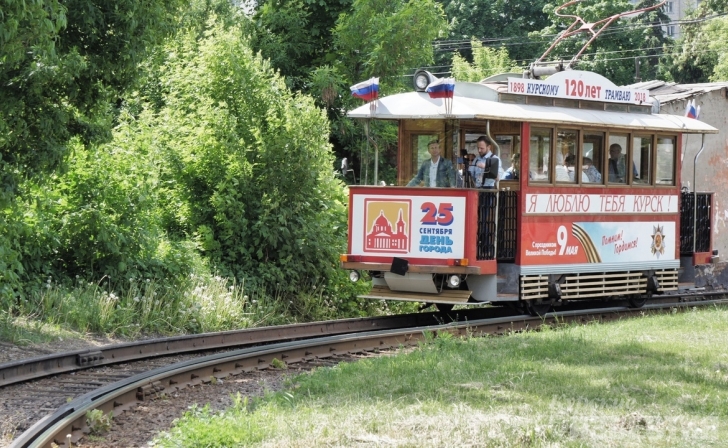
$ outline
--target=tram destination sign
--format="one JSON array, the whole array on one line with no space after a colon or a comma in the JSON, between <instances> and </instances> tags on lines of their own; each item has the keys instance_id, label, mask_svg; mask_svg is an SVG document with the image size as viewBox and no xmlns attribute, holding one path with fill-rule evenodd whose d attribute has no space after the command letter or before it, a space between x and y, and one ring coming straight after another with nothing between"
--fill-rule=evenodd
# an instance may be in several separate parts
<instances>
[{"instance_id":1,"label":"tram destination sign","mask_svg":"<svg viewBox=\"0 0 728 448\"><path fill-rule=\"evenodd\" d=\"M520 95L528 95L567 99L585 100L632 104L643 104L649 101L649 91L645 89L633 89L617 86L605 77L592 72L567 70L555 74L544 80L517 78L508 78L508 93Z\"/></svg>"}]
</instances>

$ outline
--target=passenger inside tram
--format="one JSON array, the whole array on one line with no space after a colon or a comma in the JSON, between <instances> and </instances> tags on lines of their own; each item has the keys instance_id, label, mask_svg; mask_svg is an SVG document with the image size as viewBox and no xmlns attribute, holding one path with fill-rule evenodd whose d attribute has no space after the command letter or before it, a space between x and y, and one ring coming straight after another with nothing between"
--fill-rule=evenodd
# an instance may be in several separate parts
<instances>
[{"instance_id":1,"label":"passenger inside tram","mask_svg":"<svg viewBox=\"0 0 728 448\"><path fill-rule=\"evenodd\" d=\"M564 161L564 165L566 168L569 179L569 181L574 182L575 180L575 158L573 154L569 154L565 157Z\"/></svg>"},{"instance_id":2,"label":"passenger inside tram","mask_svg":"<svg viewBox=\"0 0 728 448\"><path fill-rule=\"evenodd\" d=\"M582 169L586 177L582 178L584 182L595 183L602 183L602 178L601 174L594 165L593 160L587 156L582 159Z\"/></svg>"},{"instance_id":3,"label":"passenger inside tram","mask_svg":"<svg viewBox=\"0 0 728 448\"><path fill-rule=\"evenodd\" d=\"M576 149L577 135L576 131L565 130L559 132L557 136L557 148L555 172L555 178L556 182L563 182L574 183L576 182L574 173L576 157Z\"/></svg>"},{"instance_id":4,"label":"passenger inside tram","mask_svg":"<svg viewBox=\"0 0 728 448\"><path fill-rule=\"evenodd\" d=\"M609 146L608 176L609 183L626 183L626 172L625 168L624 155L622 151L622 148L619 144L615 143Z\"/></svg>"},{"instance_id":5,"label":"passenger inside tram","mask_svg":"<svg viewBox=\"0 0 728 448\"><path fill-rule=\"evenodd\" d=\"M511 167L506 170L503 175L502 180L519 180L520 164L520 153L514 153L511 158Z\"/></svg>"}]
</instances>

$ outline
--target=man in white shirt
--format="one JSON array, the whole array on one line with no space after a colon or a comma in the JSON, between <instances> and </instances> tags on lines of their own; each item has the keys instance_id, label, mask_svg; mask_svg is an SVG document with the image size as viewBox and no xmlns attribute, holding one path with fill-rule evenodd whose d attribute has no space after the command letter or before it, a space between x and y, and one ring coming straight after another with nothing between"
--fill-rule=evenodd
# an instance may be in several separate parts
<instances>
[{"instance_id":1,"label":"man in white shirt","mask_svg":"<svg viewBox=\"0 0 728 448\"><path fill-rule=\"evenodd\" d=\"M428 151L431 157L430 160L425 160L419 169L417 174L406 186L417 186L424 181L424 186L433 187L455 187L455 173L453 167L452 162L440 156L440 148L438 140L434 140L428 143Z\"/></svg>"}]
</instances>

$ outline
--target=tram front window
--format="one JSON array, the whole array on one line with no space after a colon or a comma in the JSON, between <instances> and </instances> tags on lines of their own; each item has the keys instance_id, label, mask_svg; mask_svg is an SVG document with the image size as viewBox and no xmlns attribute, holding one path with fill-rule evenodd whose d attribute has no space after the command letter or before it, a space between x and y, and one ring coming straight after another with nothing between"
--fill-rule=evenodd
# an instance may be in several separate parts
<instances>
[{"instance_id":1,"label":"tram front window","mask_svg":"<svg viewBox=\"0 0 728 448\"><path fill-rule=\"evenodd\" d=\"M578 131L563 130L558 132L556 148L555 163L555 182L576 183L577 181L576 174L578 162L577 161L577 151Z\"/></svg>"},{"instance_id":2,"label":"tram front window","mask_svg":"<svg viewBox=\"0 0 728 448\"><path fill-rule=\"evenodd\" d=\"M550 161L551 135L551 129L533 128L531 130L530 142L529 165L529 178L531 182L543 182L547 183L551 181L549 165Z\"/></svg>"},{"instance_id":3,"label":"tram front window","mask_svg":"<svg viewBox=\"0 0 728 448\"><path fill-rule=\"evenodd\" d=\"M411 142L412 158L412 164L409 177L416 175L420 167L424 161L425 161L432 157L428 151L428 145L430 142L439 140L439 135L435 134L416 134L412 136ZM440 155L444 157L444 148L440 148L443 151Z\"/></svg>"},{"instance_id":4,"label":"tram front window","mask_svg":"<svg viewBox=\"0 0 728 448\"><path fill-rule=\"evenodd\" d=\"M650 136L635 136L633 142L633 161L635 168L635 175L633 179L633 184L651 184L651 169L652 137Z\"/></svg>"}]
</instances>

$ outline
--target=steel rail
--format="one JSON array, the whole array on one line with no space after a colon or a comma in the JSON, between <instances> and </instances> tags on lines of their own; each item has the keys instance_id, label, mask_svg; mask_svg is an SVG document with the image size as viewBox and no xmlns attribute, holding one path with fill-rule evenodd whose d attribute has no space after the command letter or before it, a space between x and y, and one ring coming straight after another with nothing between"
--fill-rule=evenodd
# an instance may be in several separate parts
<instances>
[{"instance_id":1,"label":"steel rail","mask_svg":"<svg viewBox=\"0 0 728 448\"><path fill-rule=\"evenodd\" d=\"M146 358L227 348L250 346L296 339L304 339L339 334L385 329L420 326L438 323L438 319L442 320L442 315L437 313L414 313L392 316L348 319L320 322L275 326L211 333L160 338L98 347L30 358L0 364L0 387L58 374L84 369L133 361ZM499 308L478 309L474 318L495 317L513 314L513 311Z\"/></svg>"},{"instance_id":2,"label":"steel rail","mask_svg":"<svg viewBox=\"0 0 728 448\"><path fill-rule=\"evenodd\" d=\"M358 353L418 344L426 339L428 333L435 334L446 332L461 335L500 334L528 329L536 329L542 325L561 324L572 322L605 321L619 319L625 316L641 315L646 311L656 311L675 308L728 303L726 299L695 302L680 302L668 304L650 304L640 308L614 307L595 310L577 310L546 314L542 318L523 315L452 323L395 330L382 330L359 333L352 335L339 335L299 341L292 341L216 354L183 362L142 373L106 386L77 398L39 421L12 442L11 448L67 446L78 441L88 429L85 418L86 412L96 409L116 415L133 406L168 391L203 383L210 383L233 374L269 368L275 358L289 364L301 361L352 353Z\"/></svg>"},{"instance_id":3,"label":"steel rail","mask_svg":"<svg viewBox=\"0 0 728 448\"><path fill-rule=\"evenodd\" d=\"M446 316L441 313L416 313L382 317L346 319L331 321L266 327L211 333L160 338L59 353L24 359L0 364L0 388L7 386L48 376L77 371L89 368L115 364L168 355L267 344L286 340L301 339L381 329L388 329L428 325L439 322L452 315L457 319L473 320L496 317L502 317L521 314L507 308L475 308L468 310L461 310ZM699 292L687 295L682 292L681 297L696 298L714 295L724 295L724 291ZM670 302L675 299L674 294L650 298L650 303ZM573 301L571 307L593 306L594 301Z\"/></svg>"}]
</instances>

